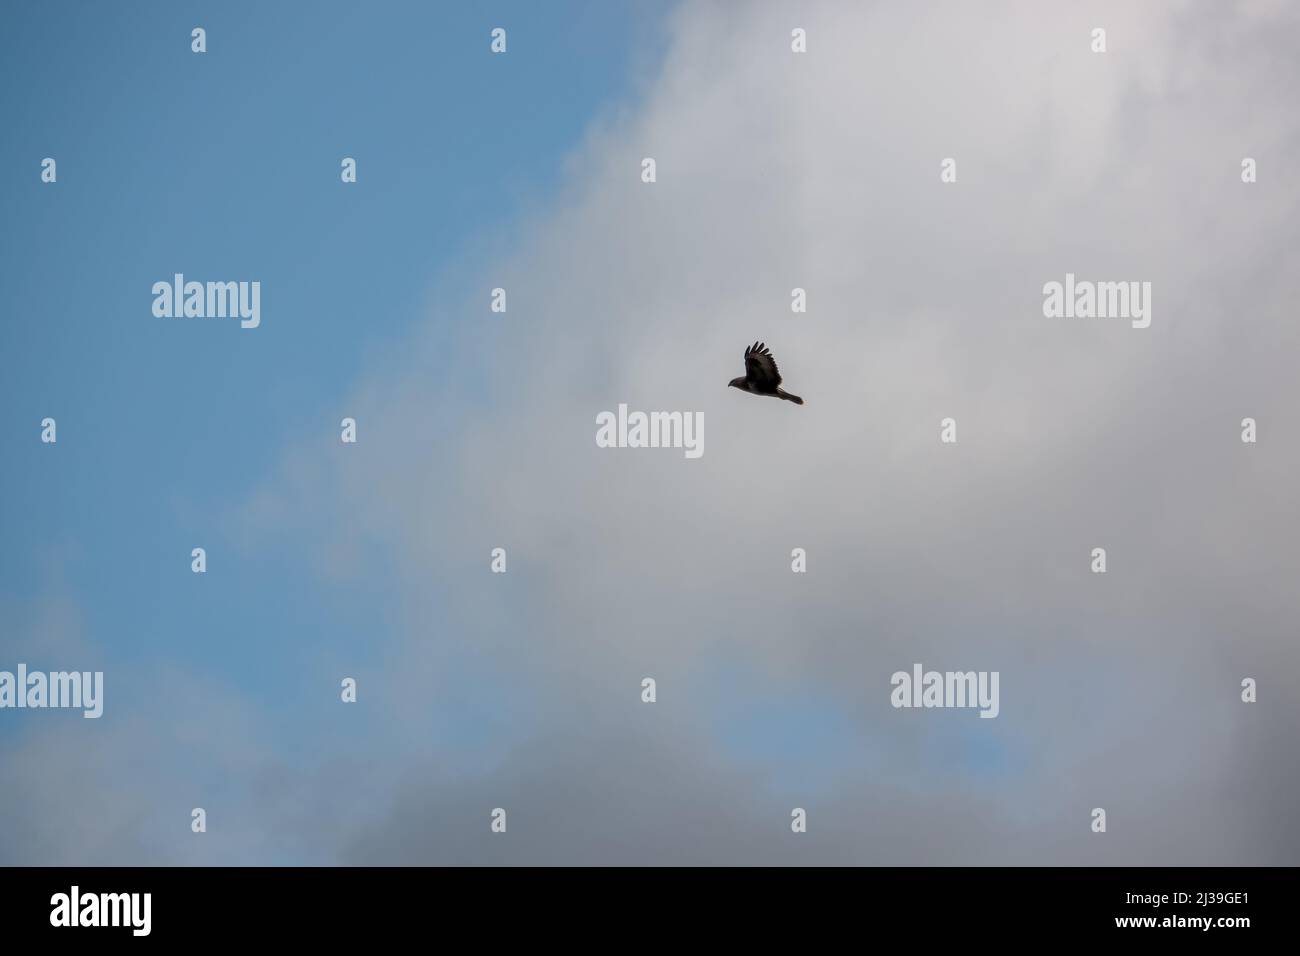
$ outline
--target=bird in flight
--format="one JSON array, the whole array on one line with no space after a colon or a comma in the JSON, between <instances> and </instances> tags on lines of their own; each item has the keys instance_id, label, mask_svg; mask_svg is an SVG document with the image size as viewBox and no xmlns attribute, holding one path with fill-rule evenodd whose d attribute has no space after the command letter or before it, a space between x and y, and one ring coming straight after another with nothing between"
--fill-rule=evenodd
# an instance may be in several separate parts
<instances>
[{"instance_id":1,"label":"bird in flight","mask_svg":"<svg viewBox=\"0 0 1300 956\"><path fill-rule=\"evenodd\" d=\"M787 392L780 387L782 378L770 350L760 341L745 349L744 357L747 375L729 381L729 387L735 387L754 394L776 397L800 405L804 405L804 400L800 397Z\"/></svg>"}]
</instances>

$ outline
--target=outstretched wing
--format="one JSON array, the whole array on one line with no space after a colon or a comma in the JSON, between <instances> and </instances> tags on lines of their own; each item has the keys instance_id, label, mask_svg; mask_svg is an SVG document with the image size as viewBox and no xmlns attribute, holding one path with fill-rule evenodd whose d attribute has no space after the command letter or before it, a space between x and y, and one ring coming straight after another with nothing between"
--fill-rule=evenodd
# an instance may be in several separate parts
<instances>
[{"instance_id":1,"label":"outstretched wing","mask_svg":"<svg viewBox=\"0 0 1300 956\"><path fill-rule=\"evenodd\" d=\"M745 350L746 377L759 391L773 391L780 385L782 379L776 364L770 352L763 343L757 342Z\"/></svg>"}]
</instances>

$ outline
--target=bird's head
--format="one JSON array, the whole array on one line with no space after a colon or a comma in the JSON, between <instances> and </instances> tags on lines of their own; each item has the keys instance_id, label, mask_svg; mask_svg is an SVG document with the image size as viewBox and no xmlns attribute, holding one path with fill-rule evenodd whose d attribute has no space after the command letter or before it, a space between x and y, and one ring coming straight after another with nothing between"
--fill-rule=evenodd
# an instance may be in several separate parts
<instances>
[{"instance_id":1,"label":"bird's head","mask_svg":"<svg viewBox=\"0 0 1300 956\"><path fill-rule=\"evenodd\" d=\"M743 376L732 379L727 385L730 387L742 388L746 380Z\"/></svg>"}]
</instances>

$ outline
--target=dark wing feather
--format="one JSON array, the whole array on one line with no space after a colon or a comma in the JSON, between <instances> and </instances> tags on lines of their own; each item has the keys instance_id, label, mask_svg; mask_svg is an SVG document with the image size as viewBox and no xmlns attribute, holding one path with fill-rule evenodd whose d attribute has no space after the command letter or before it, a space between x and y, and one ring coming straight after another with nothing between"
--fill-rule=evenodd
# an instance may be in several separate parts
<instances>
[{"instance_id":1,"label":"dark wing feather","mask_svg":"<svg viewBox=\"0 0 1300 956\"><path fill-rule=\"evenodd\" d=\"M745 350L746 377L759 391L773 391L780 385L782 378L770 351L763 343L757 342Z\"/></svg>"}]
</instances>

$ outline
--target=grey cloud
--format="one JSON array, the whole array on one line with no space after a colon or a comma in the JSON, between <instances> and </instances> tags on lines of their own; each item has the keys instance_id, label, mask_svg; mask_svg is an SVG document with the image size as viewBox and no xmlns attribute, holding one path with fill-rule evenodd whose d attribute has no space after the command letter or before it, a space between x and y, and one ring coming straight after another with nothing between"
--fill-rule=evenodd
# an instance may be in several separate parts
<instances>
[{"instance_id":1,"label":"grey cloud","mask_svg":"<svg viewBox=\"0 0 1300 956\"><path fill-rule=\"evenodd\" d=\"M1285 630L1296 617L1296 517L1285 476L1295 472L1292 286L1276 250L1294 247L1296 188L1279 167L1300 143L1281 91L1294 84L1295 17L1284 9L1165 5L1071 10L1016 3L997 16L965 5L800 7L813 52L788 56L789 11L685 6L663 72L642 113L597 137L574 165L581 188L511 261L494 267L529 306L528 320L471 336L498 401L465 428L458 454L418 456L393 435L387 455L354 464L377 482L401 461L411 485L366 516L376 530L417 515L400 540L421 573L450 550L475 556L506 541L529 591L517 608L490 610L498 583L456 567L455 629L504 669L532 675L537 736L487 780L451 783L431 772L403 788L391 820L353 850L355 858L499 860L776 862L788 858L779 808L710 735L706 688L668 705L694 715L698 731L666 745L608 701L607 685L650 670L687 685L707 655L763 667L784 687L811 680L886 754L882 775L857 774L850 752L841 784L821 800L802 858L824 862L1293 862L1300 837L1273 800L1296 789L1296 761L1282 743L1297 697L1284 682L1266 707L1238 702L1240 677L1295 668ZM969 741L884 707L887 674L912 662L1003 670L1005 707L991 736L1016 762L990 779L970 770ZM595 449L591 416L617 404L704 410L710 443L700 462ZM1141 332L1118 320L1044 320L1040 286L1065 274L1154 282L1155 322ZM810 403L798 411L737 400L722 387L753 339L767 340ZM512 792L523 820L507 848L438 820L442 801L471 819ZM404 436L434 397L415 379L375 400ZM589 698L607 736L594 743L554 732L556 707ZM1239 160L1266 145L1276 175L1252 188L1238 182ZM467 464L449 506L418 487L446 484L449 457ZM1248 448L1237 439L1245 415L1268 419L1272 439ZM530 648L521 649L495 626L514 612L527 619ZM1095 839L1086 828L1092 805L1107 806L1113 835ZM660 182L645 188L634 177L640 155L656 156ZM411 618L447 613L444 600L412 596ZM788 573L789 547L809 548L808 577ZM809 288L809 315L788 313L790 287ZM959 419L959 445L938 444L938 420ZM938 184L939 159L958 158L959 185ZM1086 572L1092 546L1109 549L1106 577ZM1091 26L1108 28L1110 53L1088 52Z\"/></svg>"}]
</instances>

